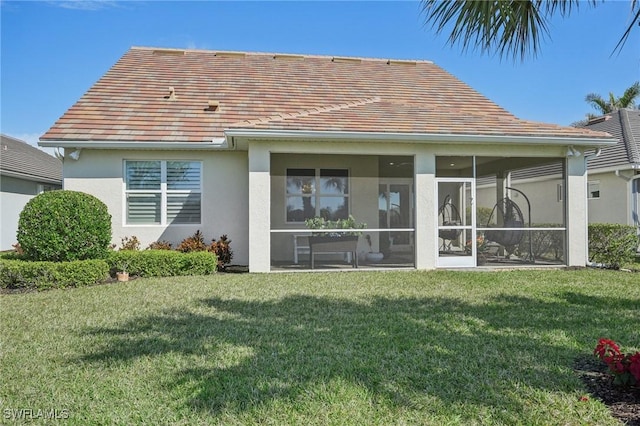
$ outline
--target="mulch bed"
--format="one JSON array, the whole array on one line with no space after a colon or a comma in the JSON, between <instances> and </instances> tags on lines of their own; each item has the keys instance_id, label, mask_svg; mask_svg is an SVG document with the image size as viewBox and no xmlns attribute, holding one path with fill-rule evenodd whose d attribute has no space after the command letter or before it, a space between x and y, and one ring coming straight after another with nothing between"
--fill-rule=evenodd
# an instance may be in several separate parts
<instances>
[{"instance_id":1,"label":"mulch bed","mask_svg":"<svg viewBox=\"0 0 640 426\"><path fill-rule=\"evenodd\" d=\"M636 386L629 387L625 387L613 384L613 379L604 363L594 357L584 356L575 360L574 368L581 378L592 397L601 401L611 409L611 415L628 426L640 426L640 387Z\"/></svg>"}]
</instances>

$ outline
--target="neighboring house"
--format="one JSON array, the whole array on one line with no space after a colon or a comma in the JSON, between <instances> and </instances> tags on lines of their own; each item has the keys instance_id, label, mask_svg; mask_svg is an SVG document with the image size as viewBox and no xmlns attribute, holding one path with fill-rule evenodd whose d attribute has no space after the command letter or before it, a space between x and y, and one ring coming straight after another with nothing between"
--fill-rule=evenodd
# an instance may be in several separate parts
<instances>
[{"instance_id":1,"label":"neighboring house","mask_svg":"<svg viewBox=\"0 0 640 426\"><path fill-rule=\"evenodd\" d=\"M1 146L0 151L0 211L1 221L0 250L10 250L17 241L16 234L18 227L19 216L26 203L35 196L44 191L62 188L62 161L22 141L6 135L0 135Z\"/></svg>"},{"instance_id":2,"label":"neighboring house","mask_svg":"<svg viewBox=\"0 0 640 426\"><path fill-rule=\"evenodd\" d=\"M603 148L598 156L590 161L588 167L588 196L589 222L603 222L624 224L636 226L640 232L640 110L634 109L622 109L591 120L583 127L591 130L604 131L614 136L619 140L616 145Z\"/></svg>"},{"instance_id":3,"label":"neighboring house","mask_svg":"<svg viewBox=\"0 0 640 426\"><path fill-rule=\"evenodd\" d=\"M91 193L106 202L113 219L114 243L124 236L137 236L144 245L159 239L176 243L200 229L208 239L229 234L237 263L248 264L251 272L308 268L309 232L303 220L317 216L338 219L350 216L368 225L358 243L355 257L362 257L360 266L429 268L475 266L488 260L485 236L491 235L492 261L498 264L562 264L580 266L586 265L586 165L583 152L617 143L608 133L520 120L431 62L343 57L145 48L132 48L73 106L40 138L40 145L65 148L65 188ZM535 258L513 251L514 242L500 244L498 236L534 236L535 231L514 223L505 211L493 224L483 224L473 213L487 210L514 191L505 189L512 173L535 166L558 164L566 193L549 229L557 241L555 257L537 253ZM316 268L345 267L355 256L336 246L316 261ZM482 204L475 202L476 182L492 180L497 188ZM532 216L548 208L548 194L530 194ZM382 263L366 262L367 251L384 252Z\"/></svg>"}]
</instances>

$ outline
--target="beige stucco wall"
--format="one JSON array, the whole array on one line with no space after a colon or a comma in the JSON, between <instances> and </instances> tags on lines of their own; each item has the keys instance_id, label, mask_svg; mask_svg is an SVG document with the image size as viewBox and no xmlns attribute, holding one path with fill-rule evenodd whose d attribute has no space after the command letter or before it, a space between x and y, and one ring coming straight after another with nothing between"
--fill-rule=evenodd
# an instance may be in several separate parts
<instances>
[{"instance_id":1,"label":"beige stucco wall","mask_svg":"<svg viewBox=\"0 0 640 426\"><path fill-rule=\"evenodd\" d=\"M248 264L248 237L249 209L247 189L248 185L248 165L246 152L196 151L139 151L91 150L85 149L81 151L79 160L75 161L67 157L64 164L64 183L65 189L90 193L105 202L112 217L113 234L112 243L119 245L123 236L135 236L141 241L143 248L153 241L166 240L176 244L200 229L208 241L225 233L232 240L231 247L234 253L233 264ZM202 223L198 225L125 225L123 166L123 160L181 160L202 161Z\"/></svg>"},{"instance_id":2,"label":"beige stucco wall","mask_svg":"<svg viewBox=\"0 0 640 426\"><path fill-rule=\"evenodd\" d=\"M544 224L564 225L564 194L561 199L558 196L558 185L564 186L564 180L560 178L541 178L534 181L514 181L510 186L523 192L529 200L531 207L531 221L533 226ZM496 202L496 190L495 186L485 186L477 188L477 206L492 209ZM527 203L523 196L515 191L512 191L510 197L520 208L528 221ZM478 223L477 227L483 227L487 223ZM564 191L564 187L560 190Z\"/></svg>"},{"instance_id":3,"label":"beige stucco wall","mask_svg":"<svg viewBox=\"0 0 640 426\"><path fill-rule=\"evenodd\" d=\"M626 181L616 176L614 172L604 173L596 173L590 172L588 175L588 181L599 181L600 187L600 198L588 200L589 217L588 215L589 223L607 223L630 224L630 213L631 209L630 202L630 186Z\"/></svg>"}]
</instances>

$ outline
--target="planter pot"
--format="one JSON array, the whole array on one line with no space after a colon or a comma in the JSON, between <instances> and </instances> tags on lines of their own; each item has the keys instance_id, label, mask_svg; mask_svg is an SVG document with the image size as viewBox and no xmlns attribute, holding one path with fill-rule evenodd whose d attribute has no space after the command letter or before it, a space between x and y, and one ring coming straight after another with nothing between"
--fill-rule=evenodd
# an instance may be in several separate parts
<instances>
[{"instance_id":1,"label":"planter pot","mask_svg":"<svg viewBox=\"0 0 640 426\"><path fill-rule=\"evenodd\" d=\"M117 280L121 282L125 282L129 280L129 273L127 272L116 272Z\"/></svg>"},{"instance_id":2,"label":"planter pot","mask_svg":"<svg viewBox=\"0 0 640 426\"><path fill-rule=\"evenodd\" d=\"M377 252L369 252L366 254L366 258L367 262L372 263L378 263L382 261L384 257L383 253Z\"/></svg>"},{"instance_id":3,"label":"planter pot","mask_svg":"<svg viewBox=\"0 0 640 426\"><path fill-rule=\"evenodd\" d=\"M358 261L357 252L358 236L340 236L336 237L328 236L311 236L307 239L309 240L311 264L312 270L315 266L315 255L323 253L350 253L353 264L353 267L358 267L357 261Z\"/></svg>"}]
</instances>

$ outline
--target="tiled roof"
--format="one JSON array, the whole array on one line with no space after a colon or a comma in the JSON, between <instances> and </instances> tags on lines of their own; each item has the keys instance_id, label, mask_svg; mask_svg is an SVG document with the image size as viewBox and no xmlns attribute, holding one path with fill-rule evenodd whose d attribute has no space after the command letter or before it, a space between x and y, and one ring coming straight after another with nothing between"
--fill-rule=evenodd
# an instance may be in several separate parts
<instances>
[{"instance_id":1,"label":"tiled roof","mask_svg":"<svg viewBox=\"0 0 640 426\"><path fill-rule=\"evenodd\" d=\"M0 150L0 174L7 175L17 176L28 180L40 182L49 182L61 184L62 178L62 162L58 159L30 145L25 142L6 135L1 135L0 138L1 145Z\"/></svg>"},{"instance_id":2,"label":"tiled roof","mask_svg":"<svg viewBox=\"0 0 640 426\"><path fill-rule=\"evenodd\" d=\"M589 168L601 168L634 164L640 164L640 110L632 109L622 109L592 120L583 128L606 132L619 139L616 145L603 148L600 156L591 160L589 164Z\"/></svg>"},{"instance_id":3,"label":"tiled roof","mask_svg":"<svg viewBox=\"0 0 640 426\"><path fill-rule=\"evenodd\" d=\"M445 134L596 138L607 138L607 134L580 129L520 120L444 70L431 62L320 56L141 48L132 48L74 105L60 118L40 140L86 141L208 142L223 135L225 129L247 129ZM218 103L218 108L208 108L210 100Z\"/></svg>"}]
</instances>

